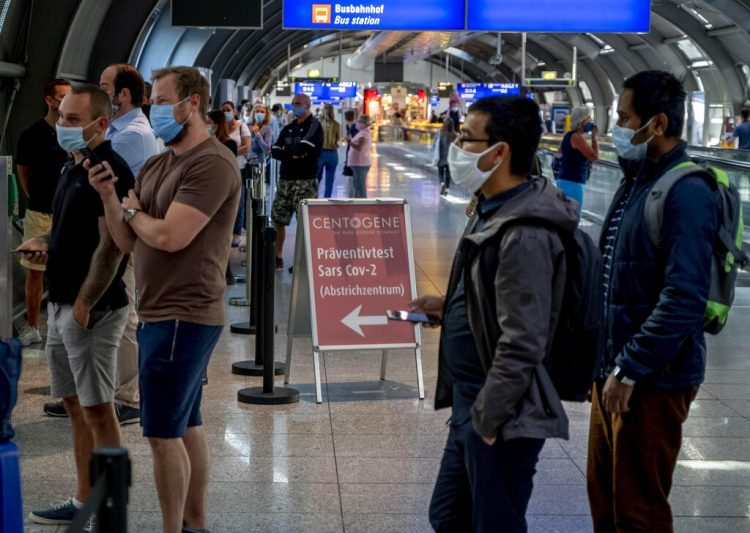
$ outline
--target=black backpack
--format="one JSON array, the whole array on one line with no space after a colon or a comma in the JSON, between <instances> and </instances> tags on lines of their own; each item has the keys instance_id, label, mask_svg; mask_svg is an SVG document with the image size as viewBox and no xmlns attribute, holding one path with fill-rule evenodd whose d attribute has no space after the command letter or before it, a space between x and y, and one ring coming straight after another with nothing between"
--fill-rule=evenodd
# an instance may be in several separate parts
<instances>
[{"instance_id":1,"label":"black backpack","mask_svg":"<svg viewBox=\"0 0 750 533\"><path fill-rule=\"evenodd\" d=\"M560 237L565 248L566 264L566 275L564 293L559 319L544 364L561 400L580 402L586 401L603 356L603 257L589 235L577 228L572 233L544 219L525 218L510 220L502 226L494 242L499 243L505 230L512 225L539 225L555 231ZM494 276L494 272L485 272L490 276Z\"/></svg>"}]
</instances>

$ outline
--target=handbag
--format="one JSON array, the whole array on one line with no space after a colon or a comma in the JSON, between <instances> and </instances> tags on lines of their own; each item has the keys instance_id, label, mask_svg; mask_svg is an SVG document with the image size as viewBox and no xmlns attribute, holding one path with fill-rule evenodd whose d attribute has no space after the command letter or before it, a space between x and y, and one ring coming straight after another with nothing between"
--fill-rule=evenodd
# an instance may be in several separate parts
<instances>
[{"instance_id":1,"label":"handbag","mask_svg":"<svg viewBox=\"0 0 750 533\"><path fill-rule=\"evenodd\" d=\"M345 176L353 176L353 171L351 167L347 165L346 164L343 168L342 175Z\"/></svg>"}]
</instances>

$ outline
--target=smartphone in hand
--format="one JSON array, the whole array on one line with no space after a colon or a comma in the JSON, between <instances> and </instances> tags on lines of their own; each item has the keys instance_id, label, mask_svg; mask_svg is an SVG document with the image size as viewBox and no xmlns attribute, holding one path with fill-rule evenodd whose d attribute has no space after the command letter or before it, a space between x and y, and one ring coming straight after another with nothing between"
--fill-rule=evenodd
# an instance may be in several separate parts
<instances>
[{"instance_id":1,"label":"smartphone in hand","mask_svg":"<svg viewBox=\"0 0 750 533\"><path fill-rule=\"evenodd\" d=\"M88 148L84 148L80 150L80 151L84 158L89 160L92 167L98 165L102 165L102 160L96 155L94 151ZM114 176L110 173L102 178L101 177L101 181L108 181Z\"/></svg>"},{"instance_id":2,"label":"smartphone in hand","mask_svg":"<svg viewBox=\"0 0 750 533\"><path fill-rule=\"evenodd\" d=\"M414 323L421 323L433 325L441 325L441 319L435 315L422 312L418 312L398 310L386 310L386 316L391 320L406 321Z\"/></svg>"}]
</instances>

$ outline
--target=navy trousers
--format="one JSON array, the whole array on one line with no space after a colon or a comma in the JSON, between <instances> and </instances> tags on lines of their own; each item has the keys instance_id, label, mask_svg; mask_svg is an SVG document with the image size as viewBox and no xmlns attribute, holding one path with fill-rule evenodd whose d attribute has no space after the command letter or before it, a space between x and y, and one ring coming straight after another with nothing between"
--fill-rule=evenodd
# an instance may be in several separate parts
<instances>
[{"instance_id":1,"label":"navy trousers","mask_svg":"<svg viewBox=\"0 0 750 533\"><path fill-rule=\"evenodd\" d=\"M492 447L485 443L472 427L471 419L461 424L451 426L429 510L430 523L437 533L473 532L478 533L500 532L507 533L525 533L527 529L525 514L532 491L535 467L545 439L517 439L506 441L497 440Z\"/></svg>"}]
</instances>

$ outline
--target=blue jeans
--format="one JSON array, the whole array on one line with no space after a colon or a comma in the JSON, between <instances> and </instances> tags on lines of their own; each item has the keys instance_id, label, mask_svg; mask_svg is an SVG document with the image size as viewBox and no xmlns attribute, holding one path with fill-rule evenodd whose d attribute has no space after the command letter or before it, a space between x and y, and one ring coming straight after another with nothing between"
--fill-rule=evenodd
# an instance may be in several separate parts
<instances>
[{"instance_id":1,"label":"blue jeans","mask_svg":"<svg viewBox=\"0 0 750 533\"><path fill-rule=\"evenodd\" d=\"M366 178L370 168L370 166L351 166L353 174L352 178L353 182L353 198L367 198L366 189Z\"/></svg>"},{"instance_id":2,"label":"blue jeans","mask_svg":"<svg viewBox=\"0 0 750 533\"><path fill-rule=\"evenodd\" d=\"M578 204L578 211L579 219L580 221L582 207L584 196L584 189L585 185L583 183L570 181L561 179L557 179L556 182L557 187L563 191L568 198L575 200Z\"/></svg>"},{"instance_id":3,"label":"blue jeans","mask_svg":"<svg viewBox=\"0 0 750 533\"><path fill-rule=\"evenodd\" d=\"M499 438L491 447L475 432L470 419L463 423L451 426L431 502L429 512L430 523L437 533L469 532L480 533L496 532L513 533L525 533L527 529L525 514L531 496L536 464L545 439L518 439L503 441Z\"/></svg>"},{"instance_id":4,"label":"blue jeans","mask_svg":"<svg viewBox=\"0 0 750 533\"><path fill-rule=\"evenodd\" d=\"M335 149L323 149L321 152L318 163L318 171L317 178L319 183L322 182L322 178L324 170L326 174L325 179L324 198L331 198L334 182L336 169L338 165L338 151Z\"/></svg>"},{"instance_id":5,"label":"blue jeans","mask_svg":"<svg viewBox=\"0 0 750 533\"><path fill-rule=\"evenodd\" d=\"M202 425L200 407L202 395L202 382L212 352L220 336L223 326L212 326L177 320L165 320L157 322L139 324L137 335L139 349L141 422L144 437L167 438L179 438L185 435L186 428Z\"/></svg>"}]
</instances>

